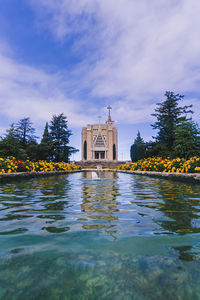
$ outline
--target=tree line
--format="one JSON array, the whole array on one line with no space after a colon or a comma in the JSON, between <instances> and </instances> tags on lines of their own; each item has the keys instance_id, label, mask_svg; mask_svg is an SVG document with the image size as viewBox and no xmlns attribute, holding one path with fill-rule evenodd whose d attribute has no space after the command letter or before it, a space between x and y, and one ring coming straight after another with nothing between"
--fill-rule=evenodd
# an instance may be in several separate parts
<instances>
[{"instance_id":1,"label":"tree line","mask_svg":"<svg viewBox=\"0 0 200 300\"><path fill-rule=\"evenodd\" d=\"M79 151L73 147L69 146L69 141L72 134L71 130L68 127L68 122L66 117L63 113L61 114L53 116L50 124L46 123L42 137L40 143L37 142L38 137L35 134L35 129L29 117L26 117L11 125L4 136L0 137L0 157L14 156L16 159L21 160L29 159L35 161L39 160L43 160L59 162L61 161L68 162L72 153Z\"/></svg>"},{"instance_id":2,"label":"tree line","mask_svg":"<svg viewBox=\"0 0 200 300\"><path fill-rule=\"evenodd\" d=\"M157 135L153 137L153 141L145 142L141 136L139 130L136 138L131 146L130 151L131 160L134 162L142 158L159 156L164 157L168 157L175 158L173 157L188 158L194 156L200 156L200 130L198 124L193 121L191 116L193 113L192 109L192 105L180 106L179 103L185 97L182 95L167 91L165 94L165 99L162 103L157 103L155 111L152 115L156 118L156 122L150 126L155 130L157 130Z\"/></svg>"}]
</instances>

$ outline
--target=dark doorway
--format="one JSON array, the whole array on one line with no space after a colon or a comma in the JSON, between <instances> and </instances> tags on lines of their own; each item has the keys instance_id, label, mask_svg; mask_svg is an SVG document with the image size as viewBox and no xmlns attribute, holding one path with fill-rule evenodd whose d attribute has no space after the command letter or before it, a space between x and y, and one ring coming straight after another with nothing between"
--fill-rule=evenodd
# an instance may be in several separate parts
<instances>
[{"instance_id":1,"label":"dark doorway","mask_svg":"<svg viewBox=\"0 0 200 300\"><path fill-rule=\"evenodd\" d=\"M105 159L105 151L95 151L95 159Z\"/></svg>"}]
</instances>

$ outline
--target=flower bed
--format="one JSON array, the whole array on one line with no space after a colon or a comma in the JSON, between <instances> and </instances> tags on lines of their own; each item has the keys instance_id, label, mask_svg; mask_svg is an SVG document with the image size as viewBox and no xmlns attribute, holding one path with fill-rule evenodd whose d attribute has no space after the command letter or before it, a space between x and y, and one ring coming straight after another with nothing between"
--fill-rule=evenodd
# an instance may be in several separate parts
<instances>
[{"instance_id":1,"label":"flower bed","mask_svg":"<svg viewBox=\"0 0 200 300\"><path fill-rule=\"evenodd\" d=\"M119 170L123 170L142 171L148 171L167 172L188 173L196 173L200 172L200 157L199 157L194 156L187 160L182 158L171 159L169 158L164 159L160 157L151 158L143 159L133 163L127 163L120 166L115 169Z\"/></svg>"},{"instance_id":2,"label":"flower bed","mask_svg":"<svg viewBox=\"0 0 200 300\"><path fill-rule=\"evenodd\" d=\"M53 162L41 161L33 162L28 160L24 161L20 160L17 160L13 157L9 157L5 158L0 158L0 173L5 173L26 172L38 172L59 171L66 171L79 170L82 168L81 167L74 164L61 162L57 163Z\"/></svg>"}]
</instances>

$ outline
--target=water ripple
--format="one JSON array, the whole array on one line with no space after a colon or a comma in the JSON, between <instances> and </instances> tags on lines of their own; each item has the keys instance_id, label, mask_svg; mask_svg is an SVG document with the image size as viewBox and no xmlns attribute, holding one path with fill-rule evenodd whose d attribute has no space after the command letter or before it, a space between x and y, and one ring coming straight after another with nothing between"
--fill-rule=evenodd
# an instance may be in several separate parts
<instances>
[{"instance_id":1,"label":"water ripple","mask_svg":"<svg viewBox=\"0 0 200 300\"><path fill-rule=\"evenodd\" d=\"M18 234L24 234L28 232L57 234L77 231L100 230L102 234L115 236L115 238L126 236L140 235L187 234L200 232L200 192L198 186L170 181L130 175L126 174L108 173L102 172L98 174L98 180L93 180L91 172L84 172L84 173L43 178L39 178L0 185L0 235L5 234L9 235Z\"/></svg>"}]
</instances>

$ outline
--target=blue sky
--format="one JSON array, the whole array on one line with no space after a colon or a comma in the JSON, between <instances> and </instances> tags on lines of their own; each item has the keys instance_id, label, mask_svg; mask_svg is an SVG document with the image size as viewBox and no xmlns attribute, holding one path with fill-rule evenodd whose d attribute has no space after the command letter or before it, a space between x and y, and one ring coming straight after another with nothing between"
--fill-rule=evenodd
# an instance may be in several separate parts
<instances>
[{"instance_id":1,"label":"blue sky","mask_svg":"<svg viewBox=\"0 0 200 300\"><path fill-rule=\"evenodd\" d=\"M155 119L151 116L157 103L163 100L165 91L171 91L185 95L185 99L182 104L193 104L194 120L199 122L200 104L200 2L196 0L117 0L7 0L1 2L0 19L0 134L2 135L12 122L16 122L21 118L30 116L38 135L41 135L46 121L50 120L53 114L63 113L68 117L69 127L72 131L71 144L80 150L81 138L81 127L89 123L96 123L99 114L104 122L107 117L106 105L110 104L113 108L111 114L118 128L119 138L119 159L129 159L129 149L139 129L143 138L147 141L155 134L152 130L150 125ZM72 158L80 159L80 152Z\"/></svg>"}]
</instances>

